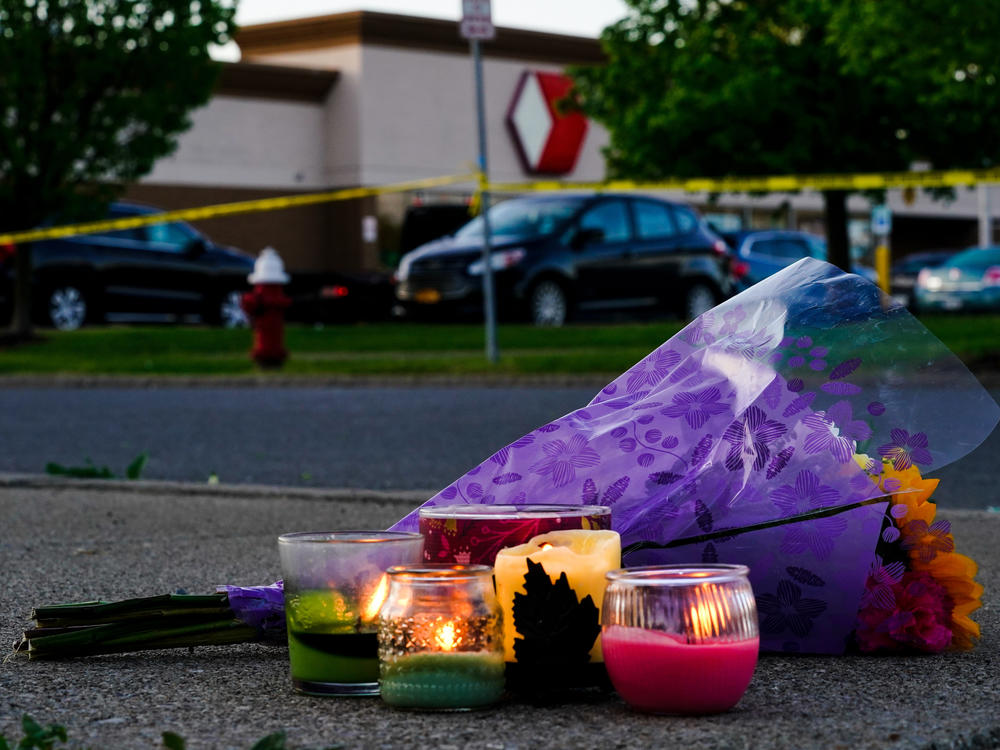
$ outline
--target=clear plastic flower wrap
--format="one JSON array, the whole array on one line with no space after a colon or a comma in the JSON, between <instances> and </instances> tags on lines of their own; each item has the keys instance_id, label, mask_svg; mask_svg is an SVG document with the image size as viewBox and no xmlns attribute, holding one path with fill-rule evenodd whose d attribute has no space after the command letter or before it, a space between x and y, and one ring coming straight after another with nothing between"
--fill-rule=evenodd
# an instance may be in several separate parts
<instances>
[{"instance_id":1,"label":"clear plastic flower wrap","mask_svg":"<svg viewBox=\"0 0 1000 750\"><path fill-rule=\"evenodd\" d=\"M760 611L762 649L834 654L844 650L858 631L903 632L899 610L934 593L925 578L929 555L954 553L949 530L916 517L907 526L907 503L889 501L920 489L901 474L938 468L967 454L987 437L998 421L999 407L959 360L918 321L865 280L817 260L804 259L706 313L601 390L590 403L504 447L429 500L425 505L559 503L612 505L612 527L622 535L625 565L702 562L747 563ZM876 554L876 547L890 542L915 560L900 567ZM932 645L947 640L937 628L935 623L912 625ZM946 590L934 599L966 616L973 604L957 604ZM970 585L975 565L942 560L940 567L961 568ZM392 528L417 530L416 510ZM881 636L869 636L863 641L877 650ZM886 528L892 518L902 533Z\"/></svg>"}]
</instances>

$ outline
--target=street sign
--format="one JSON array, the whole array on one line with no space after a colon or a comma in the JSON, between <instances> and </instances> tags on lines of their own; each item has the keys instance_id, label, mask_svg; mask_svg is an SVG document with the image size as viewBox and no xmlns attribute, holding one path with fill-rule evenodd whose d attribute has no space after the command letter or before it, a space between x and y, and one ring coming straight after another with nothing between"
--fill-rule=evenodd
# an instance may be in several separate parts
<instances>
[{"instance_id":1,"label":"street sign","mask_svg":"<svg viewBox=\"0 0 1000 750\"><path fill-rule=\"evenodd\" d=\"M463 15L460 24L460 33L463 38L471 40L490 40L495 38L495 29L492 22L491 13L491 0L462 0Z\"/></svg>"},{"instance_id":2,"label":"street sign","mask_svg":"<svg viewBox=\"0 0 1000 750\"><path fill-rule=\"evenodd\" d=\"M878 236L887 236L891 233L892 221L891 211L887 205L879 205L872 208L871 221L871 227L872 233Z\"/></svg>"}]
</instances>

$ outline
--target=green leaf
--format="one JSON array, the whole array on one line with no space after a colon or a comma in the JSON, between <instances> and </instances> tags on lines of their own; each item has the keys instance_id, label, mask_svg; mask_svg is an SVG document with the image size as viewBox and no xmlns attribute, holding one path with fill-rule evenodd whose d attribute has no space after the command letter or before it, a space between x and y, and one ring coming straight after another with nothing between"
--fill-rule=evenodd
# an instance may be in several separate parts
<instances>
[{"instance_id":1,"label":"green leaf","mask_svg":"<svg viewBox=\"0 0 1000 750\"><path fill-rule=\"evenodd\" d=\"M279 731L266 736L259 740L252 746L251 750L286 750L286 735L284 731Z\"/></svg>"},{"instance_id":2,"label":"green leaf","mask_svg":"<svg viewBox=\"0 0 1000 750\"><path fill-rule=\"evenodd\" d=\"M25 735L17 746L17 750L52 750L55 740L59 740L65 743L67 739L66 729L60 725L53 724L43 727L33 720L29 715L25 714L22 718L22 728Z\"/></svg>"},{"instance_id":3,"label":"green leaf","mask_svg":"<svg viewBox=\"0 0 1000 750\"><path fill-rule=\"evenodd\" d=\"M108 479L115 478L114 474L107 466L97 467L89 458L85 460L85 466L64 466L54 462L50 462L45 465L45 473L52 475L67 476L77 478L89 478Z\"/></svg>"},{"instance_id":4,"label":"green leaf","mask_svg":"<svg viewBox=\"0 0 1000 750\"><path fill-rule=\"evenodd\" d=\"M167 750L186 750L186 742L183 737L173 732L168 731L162 733L162 738L164 747Z\"/></svg>"},{"instance_id":5,"label":"green leaf","mask_svg":"<svg viewBox=\"0 0 1000 750\"><path fill-rule=\"evenodd\" d=\"M144 452L136 457L128 466L126 470L126 478L130 480L138 480L148 460L148 454Z\"/></svg>"},{"instance_id":6,"label":"green leaf","mask_svg":"<svg viewBox=\"0 0 1000 750\"><path fill-rule=\"evenodd\" d=\"M0 735L0 750L10 750L10 747L4 735Z\"/></svg>"}]
</instances>

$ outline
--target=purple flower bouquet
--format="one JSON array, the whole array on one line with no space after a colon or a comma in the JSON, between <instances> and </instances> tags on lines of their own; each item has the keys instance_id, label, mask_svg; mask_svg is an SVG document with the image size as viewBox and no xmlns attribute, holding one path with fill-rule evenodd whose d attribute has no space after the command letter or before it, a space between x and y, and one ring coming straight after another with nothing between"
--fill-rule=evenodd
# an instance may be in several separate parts
<instances>
[{"instance_id":1,"label":"purple flower bouquet","mask_svg":"<svg viewBox=\"0 0 1000 750\"><path fill-rule=\"evenodd\" d=\"M998 421L998 406L956 357L906 311L866 281L818 260L804 259L701 316L599 392L590 403L508 445L431 498L426 505L558 503L610 505L613 528L622 534L624 565L711 562L748 563L761 617L762 647L768 651L842 653L855 629L887 513L892 485L881 476L883 465L896 470L938 468L967 454L987 437ZM416 510L392 528L415 532L418 520Z\"/></svg>"}]
</instances>

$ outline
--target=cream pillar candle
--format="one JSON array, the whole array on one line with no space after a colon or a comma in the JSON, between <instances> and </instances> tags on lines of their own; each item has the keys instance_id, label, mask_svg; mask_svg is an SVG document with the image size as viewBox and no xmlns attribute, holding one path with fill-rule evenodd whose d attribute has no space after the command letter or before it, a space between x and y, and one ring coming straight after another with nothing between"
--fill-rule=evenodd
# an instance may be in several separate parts
<instances>
[{"instance_id":1,"label":"cream pillar candle","mask_svg":"<svg viewBox=\"0 0 1000 750\"><path fill-rule=\"evenodd\" d=\"M621 567L621 542L618 532L606 530L563 530L535 536L526 543L500 550L496 558L494 569L497 592L503 614L505 658L508 662L516 661L513 642L518 635L514 626L513 607L515 593L525 594L524 577L528 570L527 560L541 564L549 577L554 583L564 572L579 601L590 595L599 614L603 600L607 572ZM592 663L603 661L599 636L590 653Z\"/></svg>"}]
</instances>

